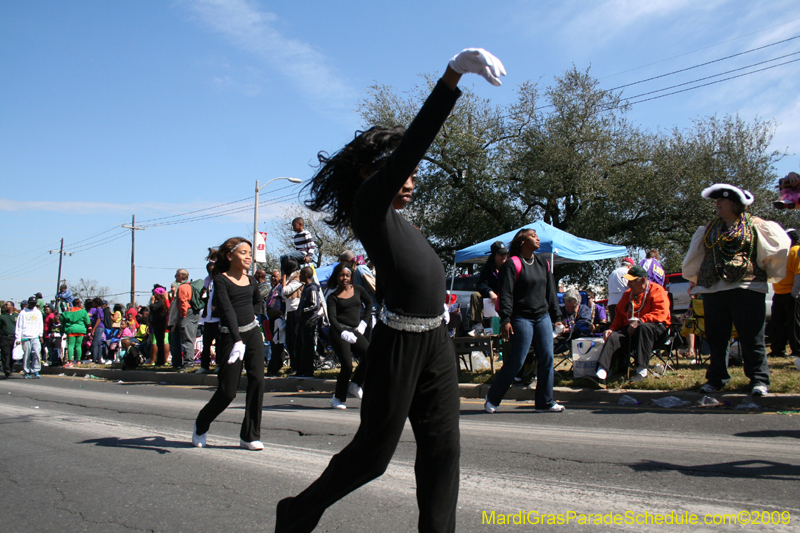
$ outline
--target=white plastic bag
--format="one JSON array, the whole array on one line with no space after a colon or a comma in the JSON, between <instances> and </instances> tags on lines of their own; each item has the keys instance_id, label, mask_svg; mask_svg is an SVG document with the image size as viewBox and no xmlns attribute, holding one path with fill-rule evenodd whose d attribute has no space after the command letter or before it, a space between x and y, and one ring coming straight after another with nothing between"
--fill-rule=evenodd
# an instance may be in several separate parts
<instances>
[{"instance_id":1,"label":"white plastic bag","mask_svg":"<svg viewBox=\"0 0 800 533\"><path fill-rule=\"evenodd\" d=\"M24 354L23 349L21 344L18 344L14 346L12 353L12 357L14 361L21 361L23 358Z\"/></svg>"},{"instance_id":2,"label":"white plastic bag","mask_svg":"<svg viewBox=\"0 0 800 533\"><path fill-rule=\"evenodd\" d=\"M652 400L652 404L657 406L666 408L683 407L688 406L692 402L680 400L679 398L672 396L666 397Z\"/></svg>"}]
</instances>

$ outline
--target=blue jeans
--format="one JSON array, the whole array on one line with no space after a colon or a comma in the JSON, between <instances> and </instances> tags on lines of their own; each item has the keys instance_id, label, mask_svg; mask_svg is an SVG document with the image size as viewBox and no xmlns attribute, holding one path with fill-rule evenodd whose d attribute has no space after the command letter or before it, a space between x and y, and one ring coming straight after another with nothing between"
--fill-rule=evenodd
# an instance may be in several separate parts
<instances>
[{"instance_id":1,"label":"blue jeans","mask_svg":"<svg viewBox=\"0 0 800 533\"><path fill-rule=\"evenodd\" d=\"M104 355L103 332L103 327L101 326L93 333L92 340L91 350L92 356L92 361L95 363L102 363Z\"/></svg>"},{"instance_id":2,"label":"blue jeans","mask_svg":"<svg viewBox=\"0 0 800 533\"><path fill-rule=\"evenodd\" d=\"M553 325L548 313L538 319L531 319L511 316L511 324L514 332L510 339L510 348L504 357L503 366L497 374L487 396L488 401L498 407L522 366L532 342L537 361L537 383L535 395L535 409L547 409L554 405L553 392L554 371L553 366Z\"/></svg>"},{"instance_id":3,"label":"blue jeans","mask_svg":"<svg viewBox=\"0 0 800 533\"><path fill-rule=\"evenodd\" d=\"M23 351L23 370L27 375L41 371L41 343L39 337L28 339L23 339L21 343Z\"/></svg>"}]
</instances>

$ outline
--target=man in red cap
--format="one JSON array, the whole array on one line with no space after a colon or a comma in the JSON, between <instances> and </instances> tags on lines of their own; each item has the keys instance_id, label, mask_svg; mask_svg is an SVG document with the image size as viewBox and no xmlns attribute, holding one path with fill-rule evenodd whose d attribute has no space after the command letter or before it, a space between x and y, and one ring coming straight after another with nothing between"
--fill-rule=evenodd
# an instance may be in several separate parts
<instances>
[{"instance_id":1,"label":"man in red cap","mask_svg":"<svg viewBox=\"0 0 800 533\"><path fill-rule=\"evenodd\" d=\"M666 332L671 323L668 293L663 287L649 280L647 271L641 266L633 266L623 277L628 283L629 288L622 296L618 305L618 310L610 327L603 335L605 343L598 361L598 367L595 379L604 385L614 356L623 357L626 364L628 355L632 350L637 361L637 372L630 381L640 381L647 377L649 361L655 341Z\"/></svg>"}]
</instances>

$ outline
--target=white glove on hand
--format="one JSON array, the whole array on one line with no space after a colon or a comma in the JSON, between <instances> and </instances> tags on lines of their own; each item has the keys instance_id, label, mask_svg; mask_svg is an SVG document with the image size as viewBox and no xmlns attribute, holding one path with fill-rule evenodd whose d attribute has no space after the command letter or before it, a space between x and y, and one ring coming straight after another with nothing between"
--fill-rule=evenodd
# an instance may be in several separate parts
<instances>
[{"instance_id":1,"label":"white glove on hand","mask_svg":"<svg viewBox=\"0 0 800 533\"><path fill-rule=\"evenodd\" d=\"M228 363L233 363L238 360L242 360L244 356L245 350L245 346L243 342L240 341L235 343L231 352L228 359Z\"/></svg>"},{"instance_id":2,"label":"white glove on hand","mask_svg":"<svg viewBox=\"0 0 800 533\"><path fill-rule=\"evenodd\" d=\"M501 61L486 50L479 48L469 48L464 50L452 58L449 63L450 68L459 74L472 73L478 74L485 78L488 82L495 86L500 86L502 83L498 77L507 75L505 69Z\"/></svg>"},{"instance_id":3,"label":"white glove on hand","mask_svg":"<svg viewBox=\"0 0 800 533\"><path fill-rule=\"evenodd\" d=\"M357 338L355 334L352 332L345 330L341 332L341 338L347 342L351 344L355 344L357 342Z\"/></svg>"},{"instance_id":4,"label":"white glove on hand","mask_svg":"<svg viewBox=\"0 0 800 533\"><path fill-rule=\"evenodd\" d=\"M444 304L444 312L443 316L445 324L449 324L450 318L449 308L448 304Z\"/></svg>"},{"instance_id":5,"label":"white glove on hand","mask_svg":"<svg viewBox=\"0 0 800 533\"><path fill-rule=\"evenodd\" d=\"M367 328L367 323L362 320L359 324L357 328L356 328L359 333L363 335Z\"/></svg>"}]
</instances>

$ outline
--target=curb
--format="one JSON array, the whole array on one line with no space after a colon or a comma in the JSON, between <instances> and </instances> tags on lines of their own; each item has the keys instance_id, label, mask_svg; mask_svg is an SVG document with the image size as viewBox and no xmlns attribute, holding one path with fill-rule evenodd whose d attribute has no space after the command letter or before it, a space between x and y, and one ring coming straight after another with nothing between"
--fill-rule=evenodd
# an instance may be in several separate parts
<instances>
[{"instance_id":1,"label":"curb","mask_svg":"<svg viewBox=\"0 0 800 533\"><path fill-rule=\"evenodd\" d=\"M44 367L40 373L48 375L64 375L72 377L83 377L87 375L93 375L106 380L128 382L147 382L159 384L217 387L217 376L213 374L141 371L124 371L119 369ZM693 391L633 390L616 389L612 390L583 388L577 389L562 387L554 387L554 397L556 401L576 404L585 403L595 403L617 406L620 396L627 395L639 401L641 405L629 407L647 407L652 400L668 396L673 396L696 405L705 394ZM291 377L277 378L265 377L265 392L335 392L336 381L331 379L300 379ZM800 408L800 394L770 394L754 401L763 408L777 409L786 408ZM489 389L489 385L460 383L459 386L460 398L484 399ZM514 386L509 389L503 400L535 400L535 391L524 387ZM726 402L731 406L738 405L749 396L738 392L709 395L722 403ZM246 389L247 378L243 375L240 379L239 388Z\"/></svg>"}]
</instances>

